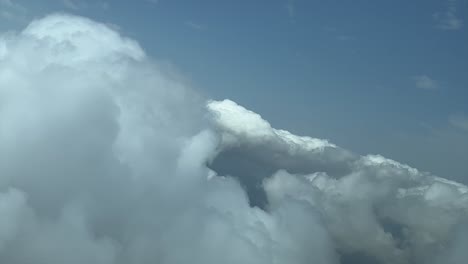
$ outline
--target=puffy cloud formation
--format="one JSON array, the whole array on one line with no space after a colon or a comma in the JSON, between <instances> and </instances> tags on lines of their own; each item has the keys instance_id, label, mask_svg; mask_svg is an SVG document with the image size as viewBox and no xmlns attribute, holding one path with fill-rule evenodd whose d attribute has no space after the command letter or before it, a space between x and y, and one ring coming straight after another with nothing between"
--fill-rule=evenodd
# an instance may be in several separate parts
<instances>
[{"instance_id":1,"label":"puffy cloud formation","mask_svg":"<svg viewBox=\"0 0 468 264\"><path fill-rule=\"evenodd\" d=\"M52 15L33 22L21 32L3 34L0 38L0 263L20 264L29 263L71 264L186 263L298 263L464 263L468 257L468 188L377 155L359 156L320 139L296 136L286 131L275 129L258 115L228 100L207 102L146 56L138 44L103 25L84 18L65 15Z\"/></svg>"}]
</instances>

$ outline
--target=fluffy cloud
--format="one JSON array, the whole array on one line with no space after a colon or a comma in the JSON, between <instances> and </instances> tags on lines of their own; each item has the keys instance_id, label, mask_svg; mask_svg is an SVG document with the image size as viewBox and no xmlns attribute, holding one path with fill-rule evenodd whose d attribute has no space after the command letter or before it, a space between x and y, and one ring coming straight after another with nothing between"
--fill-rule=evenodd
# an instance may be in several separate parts
<instances>
[{"instance_id":1,"label":"fluffy cloud","mask_svg":"<svg viewBox=\"0 0 468 264\"><path fill-rule=\"evenodd\" d=\"M468 206L468 190L465 186L430 175L378 155L359 156L324 140L293 135L287 131L275 129L258 115L230 101L206 101L147 57L140 46L104 25L84 18L65 15L53 15L32 22L23 32L3 34L0 41L0 263L86 263L105 264L142 263L375 263L457 263L466 258Z\"/></svg>"},{"instance_id":2,"label":"fluffy cloud","mask_svg":"<svg viewBox=\"0 0 468 264\"><path fill-rule=\"evenodd\" d=\"M240 164L238 155L230 155L226 162L223 152L241 153L250 163L241 163L243 170L235 169L228 170L248 186L252 179L244 180L245 176L253 177L260 170L253 164L260 163L262 168L273 168L268 172L277 171L271 178L267 173L262 179L266 198L265 209L271 213L280 208L305 204L318 211L324 227L332 238L341 256L342 263L437 263L446 259L453 255L450 251L464 243L456 237L468 235L464 227L468 222L468 190L466 186L431 175L379 155L358 156L340 148L324 140L296 136L284 131L274 129L258 115L247 110L230 101L208 103L208 107L215 116L214 120L222 135L223 151L217 157L223 159L221 166L225 168L228 163ZM453 263L461 263L468 255L460 250Z\"/></svg>"}]
</instances>

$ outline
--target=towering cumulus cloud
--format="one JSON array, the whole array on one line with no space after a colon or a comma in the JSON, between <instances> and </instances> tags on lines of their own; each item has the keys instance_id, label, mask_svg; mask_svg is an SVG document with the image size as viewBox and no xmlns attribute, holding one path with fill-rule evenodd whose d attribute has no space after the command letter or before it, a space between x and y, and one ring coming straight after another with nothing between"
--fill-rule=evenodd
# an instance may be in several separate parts
<instances>
[{"instance_id":1,"label":"towering cumulus cloud","mask_svg":"<svg viewBox=\"0 0 468 264\"><path fill-rule=\"evenodd\" d=\"M20 33L3 33L0 38L0 263L17 264L41 263L54 264L180 264L185 263L270 264L431 263L466 263L468 254L468 187L440 178L377 155L359 156L324 140L293 135L287 131L274 129L260 116L230 101L208 101L187 87L174 75L148 58L138 44L103 25L84 18L65 15L52 15L33 22Z\"/></svg>"}]
</instances>

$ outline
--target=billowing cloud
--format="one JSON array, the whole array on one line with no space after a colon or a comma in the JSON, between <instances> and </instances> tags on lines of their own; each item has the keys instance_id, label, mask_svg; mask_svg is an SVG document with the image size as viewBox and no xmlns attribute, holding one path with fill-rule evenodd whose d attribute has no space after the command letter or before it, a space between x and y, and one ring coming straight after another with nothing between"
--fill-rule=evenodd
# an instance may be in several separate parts
<instances>
[{"instance_id":1,"label":"billowing cloud","mask_svg":"<svg viewBox=\"0 0 468 264\"><path fill-rule=\"evenodd\" d=\"M23 32L3 34L0 41L0 263L89 263L94 264L171 263L292 263L459 263L467 258L468 187L440 178L377 155L360 156L321 139L299 136L274 128L260 116L231 101L207 101L148 57L137 42L122 36L105 25L84 18L66 15L51 15L31 23Z\"/></svg>"}]
</instances>

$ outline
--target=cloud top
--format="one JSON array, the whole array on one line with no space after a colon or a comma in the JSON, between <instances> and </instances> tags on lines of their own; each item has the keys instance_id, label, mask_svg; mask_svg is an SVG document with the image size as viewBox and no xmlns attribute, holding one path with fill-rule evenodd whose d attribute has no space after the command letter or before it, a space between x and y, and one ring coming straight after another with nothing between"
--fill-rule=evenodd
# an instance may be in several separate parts
<instances>
[{"instance_id":1,"label":"cloud top","mask_svg":"<svg viewBox=\"0 0 468 264\"><path fill-rule=\"evenodd\" d=\"M131 263L233 263L277 264L328 263L462 263L467 257L468 190L466 186L432 175L378 155L360 156L322 139L296 135L273 127L259 115L229 100L213 101L204 99L156 62L147 57L138 43L101 24L85 18L61 14L55 14L34 21L21 32L0 35L0 262L15 264L43 262L54 263L126 264Z\"/></svg>"}]
</instances>

